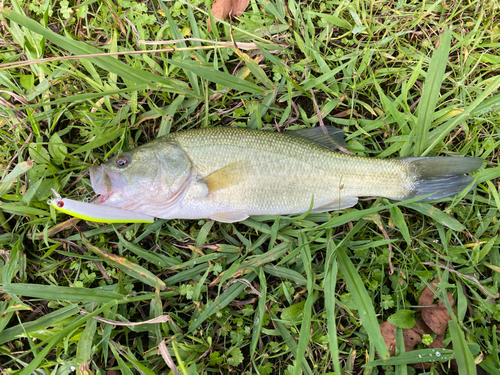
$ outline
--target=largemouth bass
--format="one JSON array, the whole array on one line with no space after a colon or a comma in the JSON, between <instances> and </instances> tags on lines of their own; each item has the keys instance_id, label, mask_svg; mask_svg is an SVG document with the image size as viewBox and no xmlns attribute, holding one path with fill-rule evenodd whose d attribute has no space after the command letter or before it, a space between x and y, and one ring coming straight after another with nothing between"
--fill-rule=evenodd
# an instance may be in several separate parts
<instances>
[{"instance_id":1,"label":"largemouth bass","mask_svg":"<svg viewBox=\"0 0 500 375\"><path fill-rule=\"evenodd\" d=\"M99 196L93 203L166 219L195 219L208 218L223 222L241 221L252 215L273 214L298 214L306 212L312 207L311 212L316 213L347 208L356 205L359 196L380 196L396 200L403 200L435 193L425 200L438 199L456 194L472 184L474 178L465 174L479 169L484 159L472 157L415 157L384 159L360 157L333 150L345 144L341 131L329 127L326 135L322 127L282 133L233 128L212 128L175 132L119 155L99 166L90 168L91 185Z\"/></svg>"}]
</instances>

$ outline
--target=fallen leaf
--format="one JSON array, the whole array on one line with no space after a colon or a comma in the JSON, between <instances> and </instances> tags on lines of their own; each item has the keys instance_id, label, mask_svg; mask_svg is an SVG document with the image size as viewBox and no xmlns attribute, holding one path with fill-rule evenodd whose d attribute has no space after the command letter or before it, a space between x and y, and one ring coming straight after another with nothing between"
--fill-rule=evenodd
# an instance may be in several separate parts
<instances>
[{"instance_id":1,"label":"fallen leaf","mask_svg":"<svg viewBox=\"0 0 500 375\"><path fill-rule=\"evenodd\" d=\"M385 343L387 348L392 356L395 352L395 347L396 343L395 340L396 326L387 321L379 325L380 330Z\"/></svg>"},{"instance_id":2,"label":"fallen leaf","mask_svg":"<svg viewBox=\"0 0 500 375\"><path fill-rule=\"evenodd\" d=\"M416 324L415 325L413 328L416 332L420 334L421 336L425 334L432 334L433 332L423 321L419 319L415 319Z\"/></svg>"},{"instance_id":3,"label":"fallen leaf","mask_svg":"<svg viewBox=\"0 0 500 375\"><path fill-rule=\"evenodd\" d=\"M396 346L396 341L395 336L397 327L389 322L387 321L379 325L381 333L387 348L392 356L394 355ZM416 345L422 342L421 336L413 329L403 329L403 336L405 348L406 352L414 350Z\"/></svg>"},{"instance_id":4,"label":"fallen leaf","mask_svg":"<svg viewBox=\"0 0 500 375\"><path fill-rule=\"evenodd\" d=\"M405 350L406 352L414 350L416 345L422 342L422 337L413 329L403 329L403 337L405 346Z\"/></svg>"},{"instance_id":5,"label":"fallen leaf","mask_svg":"<svg viewBox=\"0 0 500 375\"><path fill-rule=\"evenodd\" d=\"M249 0L215 0L212 6L211 10L214 17L225 20L230 16L232 17L241 15L245 10L249 4ZM211 32L211 26L210 19L208 19L208 31ZM215 18L213 22L218 22Z\"/></svg>"},{"instance_id":6,"label":"fallen leaf","mask_svg":"<svg viewBox=\"0 0 500 375\"><path fill-rule=\"evenodd\" d=\"M438 290L436 284L439 283L439 278L435 278L430 284L433 288L426 287L423 291L419 299L418 303L422 308L421 312L423 320L432 331L438 335L443 335L447 328L451 318L444 304L441 300L438 300L436 305L434 302L435 298L434 290ZM454 302L451 292L447 293L450 305L454 306Z\"/></svg>"},{"instance_id":7,"label":"fallen leaf","mask_svg":"<svg viewBox=\"0 0 500 375\"><path fill-rule=\"evenodd\" d=\"M439 335L435 337L433 341L429 346L431 348L445 348L443 343L444 335L443 333L443 335Z\"/></svg>"}]
</instances>

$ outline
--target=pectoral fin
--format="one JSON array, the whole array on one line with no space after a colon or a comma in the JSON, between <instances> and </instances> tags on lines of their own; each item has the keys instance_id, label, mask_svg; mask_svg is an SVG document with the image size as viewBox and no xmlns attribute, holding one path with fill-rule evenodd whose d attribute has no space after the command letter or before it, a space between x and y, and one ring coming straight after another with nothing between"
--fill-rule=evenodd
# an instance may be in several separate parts
<instances>
[{"instance_id":1,"label":"pectoral fin","mask_svg":"<svg viewBox=\"0 0 500 375\"><path fill-rule=\"evenodd\" d=\"M247 160L244 160L229 164L224 167L217 170L204 178L203 181L208 188L208 192L209 194L238 184L247 179L252 178L252 173L253 169L251 161Z\"/></svg>"},{"instance_id":2,"label":"pectoral fin","mask_svg":"<svg viewBox=\"0 0 500 375\"><path fill-rule=\"evenodd\" d=\"M235 211L231 212L224 212L215 214L209 217L211 219L222 222L229 223L235 222L242 221L249 217L245 212L241 211Z\"/></svg>"}]
</instances>

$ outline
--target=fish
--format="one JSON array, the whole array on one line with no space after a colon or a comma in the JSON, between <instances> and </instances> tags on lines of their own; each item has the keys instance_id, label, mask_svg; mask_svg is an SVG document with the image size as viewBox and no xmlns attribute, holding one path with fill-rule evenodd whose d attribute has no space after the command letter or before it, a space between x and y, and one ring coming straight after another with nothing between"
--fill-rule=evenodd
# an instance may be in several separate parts
<instances>
[{"instance_id":1,"label":"fish","mask_svg":"<svg viewBox=\"0 0 500 375\"><path fill-rule=\"evenodd\" d=\"M215 127L174 132L116 156L105 163L90 168L91 185L98 197L91 203L97 211L101 207L113 208L161 219L210 219L228 223L242 221L252 215L282 215L325 212L353 207L360 197L378 196L400 201L423 196L422 201L435 200L454 195L474 186L474 177L468 174L481 167L483 159L476 157L423 157L371 158L339 152L339 148L347 147L343 131L333 127L321 127L282 132L255 130L243 128ZM105 221L105 214L100 214L100 221ZM123 221L132 220L128 213Z\"/></svg>"}]
</instances>

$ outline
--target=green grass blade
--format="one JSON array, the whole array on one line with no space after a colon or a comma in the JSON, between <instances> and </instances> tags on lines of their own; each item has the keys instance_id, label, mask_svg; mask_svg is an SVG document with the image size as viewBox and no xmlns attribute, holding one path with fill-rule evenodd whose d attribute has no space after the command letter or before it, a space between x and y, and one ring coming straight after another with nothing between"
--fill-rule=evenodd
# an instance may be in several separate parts
<instances>
[{"instance_id":1,"label":"green grass blade","mask_svg":"<svg viewBox=\"0 0 500 375\"><path fill-rule=\"evenodd\" d=\"M455 317L449 322L449 330L453 345L453 348L455 352L455 358L457 362L458 367L458 371L460 375L465 375L472 374L476 373L476 367L473 356L469 349L465 340L464 334L459 325Z\"/></svg>"},{"instance_id":2,"label":"green grass blade","mask_svg":"<svg viewBox=\"0 0 500 375\"><path fill-rule=\"evenodd\" d=\"M324 283L325 305L327 320L327 324L329 343L329 347L335 371L336 374L341 374L340 359L336 324L335 305L335 290L338 268L336 259L331 266L327 269Z\"/></svg>"},{"instance_id":3,"label":"green grass blade","mask_svg":"<svg viewBox=\"0 0 500 375\"><path fill-rule=\"evenodd\" d=\"M423 214L430 217L437 222L454 230L458 231L462 231L465 229L464 225L455 219L448 215L442 211L429 204L425 203L412 203L410 204L405 204L405 206L410 208Z\"/></svg>"},{"instance_id":4,"label":"green grass blade","mask_svg":"<svg viewBox=\"0 0 500 375\"><path fill-rule=\"evenodd\" d=\"M302 233L299 237L299 247L302 247L300 254L304 270L306 274L307 284L307 289L310 295L313 291L313 287L314 283L311 267L311 258L312 258L309 244L305 235Z\"/></svg>"},{"instance_id":5,"label":"green grass blade","mask_svg":"<svg viewBox=\"0 0 500 375\"><path fill-rule=\"evenodd\" d=\"M294 370L294 375L300 374L302 369L302 364L304 360L306 349L310 340L310 332L312 311L312 307L318 296L318 292L309 292L303 311L303 317L300 330L299 337L296 354L296 360Z\"/></svg>"},{"instance_id":6,"label":"green grass blade","mask_svg":"<svg viewBox=\"0 0 500 375\"><path fill-rule=\"evenodd\" d=\"M402 328L397 327L396 332L396 343L397 349L396 353L398 356L404 353L405 353L405 348ZM407 375L408 373L407 365L406 364L402 364L397 366L396 367L396 375Z\"/></svg>"},{"instance_id":7,"label":"green grass blade","mask_svg":"<svg viewBox=\"0 0 500 375\"><path fill-rule=\"evenodd\" d=\"M186 71L191 72L211 82L213 82L235 90L239 92L246 92L254 94L262 94L266 91L264 89L250 82L243 79L218 70L210 66L205 66L195 62L166 59L165 61Z\"/></svg>"},{"instance_id":8,"label":"green grass blade","mask_svg":"<svg viewBox=\"0 0 500 375\"><path fill-rule=\"evenodd\" d=\"M431 124L440 93L442 83L444 78L446 65L447 66L452 32L451 26L441 34L439 40L439 46L433 54L428 70L426 79L424 85L421 99L418 108L418 112L417 127L415 135L415 156L421 156L425 148L428 141L428 135Z\"/></svg>"},{"instance_id":9,"label":"green grass blade","mask_svg":"<svg viewBox=\"0 0 500 375\"><path fill-rule=\"evenodd\" d=\"M32 284L5 284L0 286L0 290L6 293L34 298L37 298L51 300L62 300L74 302L82 302L86 303L93 302L99 302L106 303L113 300L122 300L125 296L117 293L105 291L98 288L82 288L44 285Z\"/></svg>"},{"instance_id":10,"label":"green grass blade","mask_svg":"<svg viewBox=\"0 0 500 375\"><path fill-rule=\"evenodd\" d=\"M390 209L391 218L393 219L394 223L399 229L404 238L408 245L409 247L411 244L411 239L407 224L406 224L403 213L402 212L397 206L395 206Z\"/></svg>"},{"instance_id":11,"label":"green grass blade","mask_svg":"<svg viewBox=\"0 0 500 375\"><path fill-rule=\"evenodd\" d=\"M378 322L373 305L373 303L358 272L342 247L338 247L337 250L339 266L350 292L351 292L359 313L361 321L370 338L373 342L382 359L389 359L389 352L380 331Z\"/></svg>"},{"instance_id":12,"label":"green grass blade","mask_svg":"<svg viewBox=\"0 0 500 375\"><path fill-rule=\"evenodd\" d=\"M261 267L259 270L259 279L261 287L260 291L261 295L259 299L257 310L254 317L254 325L252 331L252 337L250 347L250 357L254 358L256 350L257 345L260 337L263 324L264 316L266 310L267 288L267 284L264 271Z\"/></svg>"},{"instance_id":13,"label":"green grass blade","mask_svg":"<svg viewBox=\"0 0 500 375\"><path fill-rule=\"evenodd\" d=\"M0 209L5 212L10 213L17 215L36 216L49 216L49 212L45 211L35 208L26 206L20 203L4 203L0 202Z\"/></svg>"},{"instance_id":14,"label":"green grass blade","mask_svg":"<svg viewBox=\"0 0 500 375\"><path fill-rule=\"evenodd\" d=\"M72 316L79 314L81 310L79 306L69 305L42 316L35 321L27 322L6 329L0 333L0 346L8 342L25 336L25 333L35 332L46 329L51 326L54 326Z\"/></svg>"},{"instance_id":15,"label":"green grass blade","mask_svg":"<svg viewBox=\"0 0 500 375\"><path fill-rule=\"evenodd\" d=\"M500 353L498 345L497 331L496 330L497 326L493 324L492 331L492 353L491 355L494 363L500 371Z\"/></svg>"},{"instance_id":16,"label":"green grass blade","mask_svg":"<svg viewBox=\"0 0 500 375\"><path fill-rule=\"evenodd\" d=\"M91 319L86 322L85 327L82 333L78 342L76 356L76 361L82 374L88 371L89 365L89 361L91 360L93 343L97 328L97 320Z\"/></svg>"},{"instance_id":17,"label":"green grass blade","mask_svg":"<svg viewBox=\"0 0 500 375\"><path fill-rule=\"evenodd\" d=\"M264 271L269 274L278 277L282 279L287 279L299 285L307 285L307 280L298 272L292 269L287 268L279 266L271 265L265 265L263 268Z\"/></svg>"}]
</instances>

